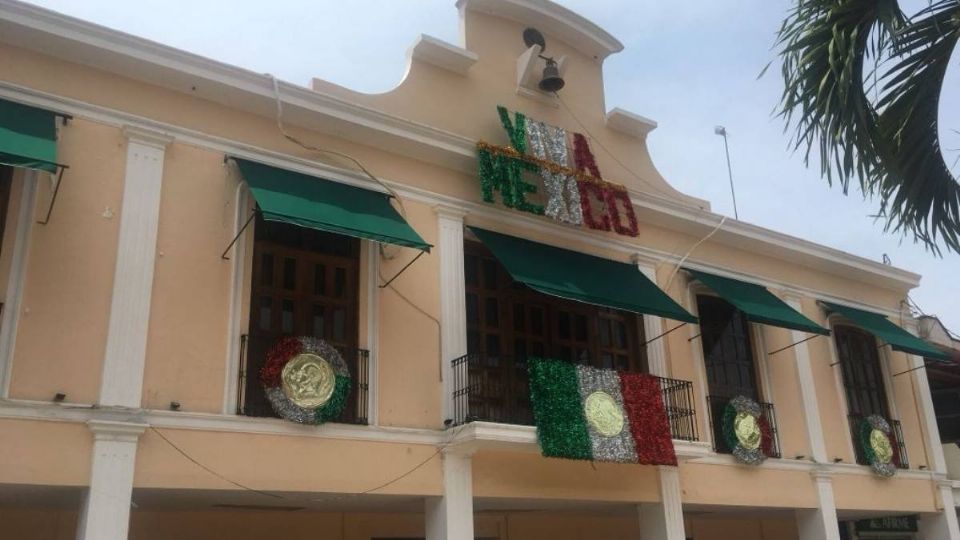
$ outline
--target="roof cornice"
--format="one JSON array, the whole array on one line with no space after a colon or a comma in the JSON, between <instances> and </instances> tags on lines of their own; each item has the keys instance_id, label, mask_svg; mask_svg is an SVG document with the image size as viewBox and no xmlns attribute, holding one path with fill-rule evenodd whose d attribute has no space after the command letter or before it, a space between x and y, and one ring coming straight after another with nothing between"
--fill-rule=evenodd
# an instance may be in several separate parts
<instances>
[{"instance_id":1,"label":"roof cornice","mask_svg":"<svg viewBox=\"0 0 960 540\"><path fill-rule=\"evenodd\" d=\"M456 4L460 10L473 10L511 19L536 28L563 41L584 53L601 60L612 54L623 50L623 44L613 36L594 23L574 12L549 0L458 0Z\"/></svg>"}]
</instances>

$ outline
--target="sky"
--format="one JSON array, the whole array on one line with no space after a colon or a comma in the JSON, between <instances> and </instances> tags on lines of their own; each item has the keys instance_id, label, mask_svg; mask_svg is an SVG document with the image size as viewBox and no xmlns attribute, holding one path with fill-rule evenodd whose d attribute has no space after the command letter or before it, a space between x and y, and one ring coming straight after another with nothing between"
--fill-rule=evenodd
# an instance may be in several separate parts
<instances>
[{"instance_id":1,"label":"sky","mask_svg":"<svg viewBox=\"0 0 960 540\"><path fill-rule=\"evenodd\" d=\"M886 254L894 265L923 275L921 286L910 295L925 313L939 316L947 327L960 334L960 303L957 296L960 255L947 253L940 259L907 239L884 233L882 224L871 218L878 206L853 190L848 197L821 178L816 162L808 170L801 154L791 152L782 120L773 115L783 89L773 43L790 0L689 0L681 3L658 0L558 0L562 4L601 26L625 44L625 50L608 58L604 66L607 108L620 107L658 121L659 127L647 139L652 158L663 176L680 191L711 201L714 212L733 216L722 138L714 134L714 125L726 126L740 219L877 261ZM385 92L399 83L405 71L406 50L421 32L459 45L458 15L453 0L270 0L29 0L35 4L119 30L305 86L314 76L363 92ZM946 94L941 104L941 139L950 163L958 157L960 121L960 92ZM945 88L960 88L959 53L949 71ZM908 13L924 0L909 0L900 3ZM758 80L759 73L772 61L771 69Z\"/></svg>"}]
</instances>

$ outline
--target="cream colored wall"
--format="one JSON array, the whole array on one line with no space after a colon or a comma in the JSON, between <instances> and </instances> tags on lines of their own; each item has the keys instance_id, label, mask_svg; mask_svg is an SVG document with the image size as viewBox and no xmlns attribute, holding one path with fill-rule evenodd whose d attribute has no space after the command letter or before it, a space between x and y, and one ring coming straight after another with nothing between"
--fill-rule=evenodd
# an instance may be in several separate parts
<instances>
[{"instance_id":1,"label":"cream colored wall","mask_svg":"<svg viewBox=\"0 0 960 540\"><path fill-rule=\"evenodd\" d=\"M441 491L440 459L427 459L436 454L434 446L317 438L310 436L288 436L225 432L162 429L160 433L195 460L214 470L220 475L253 489L266 491L316 492L320 491L354 493L371 490L380 486L388 479L396 479L422 463L427 462L409 474L378 490L378 494L440 495ZM151 429L141 437L136 460L134 487L157 488L236 489L233 485L202 469L187 459Z\"/></svg>"},{"instance_id":2,"label":"cream colored wall","mask_svg":"<svg viewBox=\"0 0 960 540\"><path fill-rule=\"evenodd\" d=\"M92 443L92 436L85 425L76 423L0 419L0 484L25 484L71 486L87 485L89 481Z\"/></svg>"},{"instance_id":3,"label":"cream colored wall","mask_svg":"<svg viewBox=\"0 0 960 540\"><path fill-rule=\"evenodd\" d=\"M518 454L514 453L484 452L475 455L473 459L473 489L475 497L534 498L614 501L640 502L660 500L657 489L658 481L655 468L603 463L595 463L556 459L544 459L537 454L529 453Z\"/></svg>"},{"instance_id":4,"label":"cream colored wall","mask_svg":"<svg viewBox=\"0 0 960 540\"><path fill-rule=\"evenodd\" d=\"M816 494L808 472L707 464L685 463L680 466L681 491L683 503L694 504L727 505L748 507L757 506L773 508L813 508L817 506Z\"/></svg>"}]
</instances>

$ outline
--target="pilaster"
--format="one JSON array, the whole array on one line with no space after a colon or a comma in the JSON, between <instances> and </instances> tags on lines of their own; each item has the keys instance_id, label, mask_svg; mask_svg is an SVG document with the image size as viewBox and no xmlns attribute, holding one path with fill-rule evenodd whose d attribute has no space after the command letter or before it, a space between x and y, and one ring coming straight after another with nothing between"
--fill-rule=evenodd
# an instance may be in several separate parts
<instances>
[{"instance_id":1,"label":"pilaster","mask_svg":"<svg viewBox=\"0 0 960 540\"><path fill-rule=\"evenodd\" d=\"M442 421L453 418L454 410L452 398L453 386L453 373L451 361L467 353L464 263L464 218L466 212L458 208L447 206L434 206L438 221L438 241L437 252L440 258L441 345L441 371L443 379L441 400L442 406Z\"/></svg>"},{"instance_id":2,"label":"pilaster","mask_svg":"<svg viewBox=\"0 0 960 540\"><path fill-rule=\"evenodd\" d=\"M920 540L960 540L960 526L958 526L958 518L956 504L953 493L952 481L941 479L937 481L936 490L940 506L940 512L933 514L926 514L921 516L919 526Z\"/></svg>"},{"instance_id":3,"label":"pilaster","mask_svg":"<svg viewBox=\"0 0 960 540\"><path fill-rule=\"evenodd\" d=\"M428 497L425 501L425 516L426 540L474 540L472 478L472 459L470 453L444 451L442 455L443 485L444 491L442 497Z\"/></svg>"},{"instance_id":4,"label":"pilaster","mask_svg":"<svg viewBox=\"0 0 960 540\"><path fill-rule=\"evenodd\" d=\"M815 486L818 502L818 507L814 509L796 509L796 519L799 536L799 540L840 540L839 528L832 485L832 481L830 473L824 470L816 470L811 473Z\"/></svg>"},{"instance_id":5,"label":"pilaster","mask_svg":"<svg viewBox=\"0 0 960 540\"><path fill-rule=\"evenodd\" d=\"M138 438L148 426L140 423L92 420L87 423L94 436L90 485L85 494L77 531L77 540L126 540L128 532L136 450Z\"/></svg>"},{"instance_id":6,"label":"pilaster","mask_svg":"<svg viewBox=\"0 0 960 540\"><path fill-rule=\"evenodd\" d=\"M643 503L639 505L639 514L641 537L645 540L685 540L685 534L678 467L658 466L660 501L652 503Z\"/></svg>"},{"instance_id":7,"label":"pilaster","mask_svg":"<svg viewBox=\"0 0 960 540\"><path fill-rule=\"evenodd\" d=\"M794 330L790 332L792 342L797 344L792 347L794 353L805 423L812 456L816 463L827 463L828 459L817 397L814 377L810 359L808 345L805 341L809 336L802 332ZM802 314L802 304L799 297L789 295L784 299L788 305Z\"/></svg>"},{"instance_id":8,"label":"pilaster","mask_svg":"<svg viewBox=\"0 0 960 540\"><path fill-rule=\"evenodd\" d=\"M669 377L669 372L667 364L664 338L661 337L646 345L647 360L649 373L661 377ZM647 314L643 315L644 335L646 340L656 338L663 333L663 318ZM636 254L633 258L633 262L642 273L654 283L657 283L655 267Z\"/></svg>"},{"instance_id":9,"label":"pilaster","mask_svg":"<svg viewBox=\"0 0 960 540\"><path fill-rule=\"evenodd\" d=\"M118 245L109 323L99 402L103 406L140 407L156 250L164 156L166 146L173 140L165 134L127 127L123 130L127 140L127 153Z\"/></svg>"}]
</instances>

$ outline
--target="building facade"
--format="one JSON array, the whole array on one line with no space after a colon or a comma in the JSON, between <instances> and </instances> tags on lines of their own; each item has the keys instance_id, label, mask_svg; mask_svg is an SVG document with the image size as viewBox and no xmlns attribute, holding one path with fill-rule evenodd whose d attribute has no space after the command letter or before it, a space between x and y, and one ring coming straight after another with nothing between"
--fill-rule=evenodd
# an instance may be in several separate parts
<instances>
[{"instance_id":1,"label":"building facade","mask_svg":"<svg viewBox=\"0 0 960 540\"><path fill-rule=\"evenodd\" d=\"M923 364L925 345L903 300L920 276L712 213L708 203L675 191L656 170L645 141L657 123L604 103L602 63L623 45L590 21L546 0L459 0L463 42L454 45L423 35L411 46L408 73L394 91L365 95L316 79L308 89L11 0L0 0L0 298L0 538L119 540L230 538L626 539L665 540L898 538L958 540L956 482L949 477ZM526 364L534 356L655 377L677 464L644 465L544 458L539 447ZM333 358L337 377L316 413L276 370L291 336ZM732 439L726 414L738 395L756 407L756 430ZM745 443L757 458L751 465L736 450Z\"/></svg>"}]
</instances>

